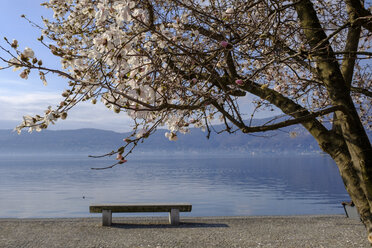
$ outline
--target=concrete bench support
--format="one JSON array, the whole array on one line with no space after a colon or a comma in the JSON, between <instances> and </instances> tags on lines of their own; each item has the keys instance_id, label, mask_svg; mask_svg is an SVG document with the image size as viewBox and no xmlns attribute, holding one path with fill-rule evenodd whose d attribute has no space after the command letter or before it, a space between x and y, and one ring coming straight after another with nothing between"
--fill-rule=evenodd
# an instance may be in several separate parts
<instances>
[{"instance_id":1,"label":"concrete bench support","mask_svg":"<svg viewBox=\"0 0 372 248\"><path fill-rule=\"evenodd\" d=\"M112 213L125 212L129 213L130 212L169 212L169 223L172 225L179 225L180 221L180 212L191 212L192 206L191 204L185 203L142 203L138 204L94 204L90 206L90 213L102 213L102 226L112 226Z\"/></svg>"},{"instance_id":2,"label":"concrete bench support","mask_svg":"<svg viewBox=\"0 0 372 248\"><path fill-rule=\"evenodd\" d=\"M104 210L103 208L102 213L102 225L105 226L111 226L112 224L112 211L110 210Z\"/></svg>"},{"instance_id":3,"label":"concrete bench support","mask_svg":"<svg viewBox=\"0 0 372 248\"><path fill-rule=\"evenodd\" d=\"M171 209L171 211L169 213L169 223L172 225L179 225L180 221L179 209Z\"/></svg>"}]
</instances>

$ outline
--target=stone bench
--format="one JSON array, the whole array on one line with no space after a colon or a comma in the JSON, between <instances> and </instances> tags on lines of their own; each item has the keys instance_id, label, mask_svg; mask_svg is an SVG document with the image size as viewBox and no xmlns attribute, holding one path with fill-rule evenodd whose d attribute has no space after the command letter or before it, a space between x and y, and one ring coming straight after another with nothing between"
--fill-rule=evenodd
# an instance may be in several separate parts
<instances>
[{"instance_id":1,"label":"stone bench","mask_svg":"<svg viewBox=\"0 0 372 248\"><path fill-rule=\"evenodd\" d=\"M141 203L137 204L96 204L90 205L90 213L102 213L102 226L111 226L112 222L112 213L120 213L118 212L127 213L132 213L137 212L141 213L146 212L169 212L169 221L171 225L178 225L180 221L179 220L179 212L191 212L192 205L187 203Z\"/></svg>"}]
</instances>

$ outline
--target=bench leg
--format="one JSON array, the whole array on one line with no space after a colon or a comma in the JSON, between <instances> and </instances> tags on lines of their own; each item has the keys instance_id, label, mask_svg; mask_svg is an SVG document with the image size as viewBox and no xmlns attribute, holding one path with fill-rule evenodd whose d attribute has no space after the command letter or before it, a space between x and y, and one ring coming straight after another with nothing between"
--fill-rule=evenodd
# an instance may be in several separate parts
<instances>
[{"instance_id":1,"label":"bench leg","mask_svg":"<svg viewBox=\"0 0 372 248\"><path fill-rule=\"evenodd\" d=\"M171 211L169 213L169 221L171 225L179 225L180 221L179 213L179 209L171 209Z\"/></svg>"},{"instance_id":2,"label":"bench leg","mask_svg":"<svg viewBox=\"0 0 372 248\"><path fill-rule=\"evenodd\" d=\"M112 224L112 214L111 210L102 210L102 225L105 226L111 226Z\"/></svg>"}]
</instances>

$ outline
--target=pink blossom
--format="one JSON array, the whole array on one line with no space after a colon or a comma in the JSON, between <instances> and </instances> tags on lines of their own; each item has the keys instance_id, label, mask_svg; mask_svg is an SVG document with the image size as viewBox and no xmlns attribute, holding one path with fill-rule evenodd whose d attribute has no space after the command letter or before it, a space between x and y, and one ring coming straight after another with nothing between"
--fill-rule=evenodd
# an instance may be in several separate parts
<instances>
[{"instance_id":1,"label":"pink blossom","mask_svg":"<svg viewBox=\"0 0 372 248\"><path fill-rule=\"evenodd\" d=\"M197 81L196 77L195 79L194 77L192 80L193 83L196 83Z\"/></svg>"},{"instance_id":2,"label":"pink blossom","mask_svg":"<svg viewBox=\"0 0 372 248\"><path fill-rule=\"evenodd\" d=\"M121 155L123 154L117 154L116 160L118 160L120 161L117 163L122 164L128 161Z\"/></svg>"},{"instance_id":3,"label":"pink blossom","mask_svg":"<svg viewBox=\"0 0 372 248\"><path fill-rule=\"evenodd\" d=\"M123 141L128 143L132 141L130 140L132 139L126 138L124 139L123 140Z\"/></svg>"},{"instance_id":4,"label":"pink blossom","mask_svg":"<svg viewBox=\"0 0 372 248\"><path fill-rule=\"evenodd\" d=\"M227 46L230 44L226 41L221 41L220 44L222 47L227 48Z\"/></svg>"},{"instance_id":5,"label":"pink blossom","mask_svg":"<svg viewBox=\"0 0 372 248\"><path fill-rule=\"evenodd\" d=\"M124 158L122 159L117 163L122 164L127 162L127 160L126 160Z\"/></svg>"},{"instance_id":6,"label":"pink blossom","mask_svg":"<svg viewBox=\"0 0 372 248\"><path fill-rule=\"evenodd\" d=\"M235 82L236 84L241 86L245 84L244 83L243 80L239 79L238 78Z\"/></svg>"}]
</instances>

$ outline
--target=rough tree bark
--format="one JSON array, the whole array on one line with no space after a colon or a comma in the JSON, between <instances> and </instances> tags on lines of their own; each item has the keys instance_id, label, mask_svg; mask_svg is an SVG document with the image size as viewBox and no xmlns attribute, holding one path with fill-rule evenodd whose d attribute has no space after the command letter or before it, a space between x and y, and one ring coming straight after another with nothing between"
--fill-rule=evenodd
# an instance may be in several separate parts
<instances>
[{"instance_id":1,"label":"rough tree bark","mask_svg":"<svg viewBox=\"0 0 372 248\"><path fill-rule=\"evenodd\" d=\"M334 159L338 166L346 188L351 198L355 204L360 214L361 218L367 229L369 242L372 243L372 148L368 137L363 127L350 95L350 86L353 70L350 69L354 62L350 58L344 62L342 68L338 63L324 31L321 26L311 1L305 0L295 5L297 13L309 45L313 48L321 49L328 52L314 56L317 63L317 69L326 87L333 105L336 106L342 106L343 111L336 111L337 122L334 124L340 126L339 131L341 135L337 134L337 128L333 129L336 135L344 141L337 145L321 146L322 149L330 155ZM358 43L354 40L360 31L360 27L355 26L351 23L346 49L356 49ZM352 20L353 17L352 8L348 8ZM315 137L319 143L320 140Z\"/></svg>"}]
</instances>

